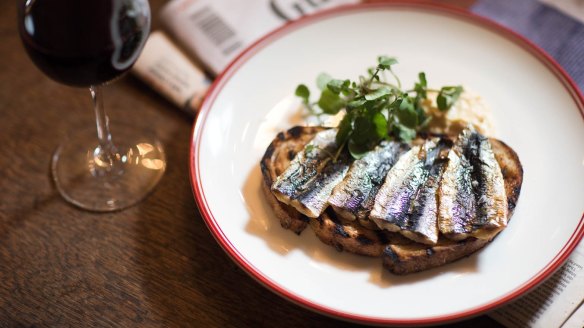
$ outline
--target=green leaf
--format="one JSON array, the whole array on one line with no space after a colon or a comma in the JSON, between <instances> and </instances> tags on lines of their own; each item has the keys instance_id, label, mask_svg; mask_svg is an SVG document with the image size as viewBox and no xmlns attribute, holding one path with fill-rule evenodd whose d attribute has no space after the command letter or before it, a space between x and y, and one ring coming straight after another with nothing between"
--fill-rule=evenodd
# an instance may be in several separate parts
<instances>
[{"instance_id":1,"label":"green leaf","mask_svg":"<svg viewBox=\"0 0 584 328\"><path fill-rule=\"evenodd\" d=\"M352 115L351 113L347 113L340 122L338 127L338 131L335 138L337 145L341 145L345 143L348 139L352 131Z\"/></svg>"},{"instance_id":2,"label":"green leaf","mask_svg":"<svg viewBox=\"0 0 584 328\"><path fill-rule=\"evenodd\" d=\"M396 97L388 106L389 111L392 112L397 111L400 105L402 100L401 95L399 96L401 97Z\"/></svg>"},{"instance_id":3,"label":"green leaf","mask_svg":"<svg viewBox=\"0 0 584 328\"><path fill-rule=\"evenodd\" d=\"M426 77L424 72L420 72L418 75L420 81L420 85L424 87L427 87L427 82Z\"/></svg>"},{"instance_id":4,"label":"green leaf","mask_svg":"<svg viewBox=\"0 0 584 328\"><path fill-rule=\"evenodd\" d=\"M348 80L342 80L332 79L327 83L326 87L333 92L333 93L338 94L342 91L348 90L349 86L352 82Z\"/></svg>"},{"instance_id":5,"label":"green leaf","mask_svg":"<svg viewBox=\"0 0 584 328\"><path fill-rule=\"evenodd\" d=\"M358 116L354 118L353 125L353 129L349 139L348 146L351 155L355 158L360 158L365 153L373 148L377 144L380 139L375 121L367 112L363 112ZM387 133L385 130L384 135Z\"/></svg>"},{"instance_id":6,"label":"green leaf","mask_svg":"<svg viewBox=\"0 0 584 328\"><path fill-rule=\"evenodd\" d=\"M427 81L424 72L420 72L418 75L419 80L420 81L415 83L414 90L416 93L416 100L419 101L420 99L424 99L427 98Z\"/></svg>"},{"instance_id":7,"label":"green leaf","mask_svg":"<svg viewBox=\"0 0 584 328\"><path fill-rule=\"evenodd\" d=\"M301 85L298 85L295 91L295 95L303 99L303 101L306 105L309 102L310 92L307 86L303 84L299 84Z\"/></svg>"},{"instance_id":8,"label":"green leaf","mask_svg":"<svg viewBox=\"0 0 584 328\"><path fill-rule=\"evenodd\" d=\"M397 131L398 138L405 142L409 143L410 142L416 137L416 130L408 128L408 127L401 125L396 125L395 127Z\"/></svg>"},{"instance_id":9,"label":"green leaf","mask_svg":"<svg viewBox=\"0 0 584 328\"><path fill-rule=\"evenodd\" d=\"M333 115L338 113L341 109L345 107L345 102L339 95L334 93L330 89L326 89L322 91L321 96L318 102L318 106L322 109L324 113Z\"/></svg>"},{"instance_id":10,"label":"green leaf","mask_svg":"<svg viewBox=\"0 0 584 328\"><path fill-rule=\"evenodd\" d=\"M415 110L417 115L418 127L418 129L424 127L428 124L432 117L432 116L427 115L425 111L422 107L418 99L416 98Z\"/></svg>"},{"instance_id":11,"label":"green leaf","mask_svg":"<svg viewBox=\"0 0 584 328\"><path fill-rule=\"evenodd\" d=\"M353 132L351 136L351 140L356 144L365 146L377 138L376 128L373 123L368 117L364 116L359 116L355 118L353 125Z\"/></svg>"},{"instance_id":12,"label":"green leaf","mask_svg":"<svg viewBox=\"0 0 584 328\"><path fill-rule=\"evenodd\" d=\"M378 139L379 138L384 138L387 134L387 126L388 124L386 119L384 115L379 112L378 112L373 115L372 120L373 124L374 124Z\"/></svg>"},{"instance_id":13,"label":"green leaf","mask_svg":"<svg viewBox=\"0 0 584 328\"><path fill-rule=\"evenodd\" d=\"M348 144L348 148L350 153L353 158L357 159L361 159L370 149L364 145L353 143L351 139Z\"/></svg>"},{"instance_id":14,"label":"green leaf","mask_svg":"<svg viewBox=\"0 0 584 328\"><path fill-rule=\"evenodd\" d=\"M439 110L444 111L448 110L449 109L451 104L448 103L448 98L440 93L439 93L436 100Z\"/></svg>"},{"instance_id":15,"label":"green leaf","mask_svg":"<svg viewBox=\"0 0 584 328\"><path fill-rule=\"evenodd\" d=\"M392 92L391 91L389 88L385 87L381 87L365 95L365 99L369 101L375 100L387 95L388 95Z\"/></svg>"},{"instance_id":16,"label":"green leaf","mask_svg":"<svg viewBox=\"0 0 584 328\"><path fill-rule=\"evenodd\" d=\"M441 111L445 111L451 108L453 104L457 101L461 94L465 90L463 90L462 86L446 86L442 87L436 99L438 107Z\"/></svg>"},{"instance_id":17,"label":"green leaf","mask_svg":"<svg viewBox=\"0 0 584 328\"><path fill-rule=\"evenodd\" d=\"M415 110L414 105L412 101L409 97L404 97L401 102L396 112L398 118L400 123L406 127L414 129L418 124L418 115Z\"/></svg>"},{"instance_id":18,"label":"green leaf","mask_svg":"<svg viewBox=\"0 0 584 328\"><path fill-rule=\"evenodd\" d=\"M441 99L438 99L437 101L439 108L440 111L446 111L450 109L454 103L454 102L451 97L447 96L437 96Z\"/></svg>"},{"instance_id":19,"label":"green leaf","mask_svg":"<svg viewBox=\"0 0 584 328\"><path fill-rule=\"evenodd\" d=\"M321 91L327 88L327 84L333 79L329 74L325 73L322 73L318 75L316 82L317 86Z\"/></svg>"},{"instance_id":20,"label":"green leaf","mask_svg":"<svg viewBox=\"0 0 584 328\"><path fill-rule=\"evenodd\" d=\"M381 69L389 69L392 67L390 66L398 63L397 59L393 57L383 56L379 56L378 59L378 68Z\"/></svg>"},{"instance_id":21,"label":"green leaf","mask_svg":"<svg viewBox=\"0 0 584 328\"><path fill-rule=\"evenodd\" d=\"M355 100L348 102L347 107L347 109L353 109L358 108L364 105L367 101L364 99L359 99Z\"/></svg>"}]
</instances>

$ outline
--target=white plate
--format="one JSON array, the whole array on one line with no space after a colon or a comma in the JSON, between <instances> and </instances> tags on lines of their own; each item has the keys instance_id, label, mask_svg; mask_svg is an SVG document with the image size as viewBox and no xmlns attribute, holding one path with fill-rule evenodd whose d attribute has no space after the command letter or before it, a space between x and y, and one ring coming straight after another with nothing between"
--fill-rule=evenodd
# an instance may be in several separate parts
<instances>
[{"instance_id":1,"label":"white plate","mask_svg":"<svg viewBox=\"0 0 584 328\"><path fill-rule=\"evenodd\" d=\"M349 320L382 324L428 324L460 319L492 309L520 295L544 280L566 259L584 233L584 140L583 99L565 73L546 55L521 37L488 21L461 11L431 6L382 4L357 6L330 11L287 26L262 39L243 54L217 79L203 105L193 133L191 161L191 177L197 203L212 233L231 257L252 276L271 290L310 309ZM511 225L485 249L461 261L422 273L403 277L393 276L382 269L380 260L340 253L316 240L309 228L299 236L281 228L261 193L260 158L276 133L292 126L296 118L298 101L293 95L297 83L312 83L321 71L336 77L355 79L382 54L399 57L400 63L395 69L406 85L412 85L419 71L425 71L431 86L463 84L482 96L492 108L498 125L499 137L515 149L523 164L525 172L522 192Z\"/></svg>"}]
</instances>

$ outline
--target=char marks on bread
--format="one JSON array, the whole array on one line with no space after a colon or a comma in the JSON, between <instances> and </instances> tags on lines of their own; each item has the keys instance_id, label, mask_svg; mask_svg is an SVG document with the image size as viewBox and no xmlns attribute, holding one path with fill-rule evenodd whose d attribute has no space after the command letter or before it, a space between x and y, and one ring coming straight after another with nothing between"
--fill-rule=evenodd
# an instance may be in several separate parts
<instances>
[{"instance_id":1,"label":"char marks on bread","mask_svg":"<svg viewBox=\"0 0 584 328\"><path fill-rule=\"evenodd\" d=\"M262 189L268 202L272 208L282 227L299 234L308 227L322 242L339 250L365 256L382 257L384 267L396 274L407 274L425 270L445 264L470 255L488 244L496 236L496 232L486 238L479 239L472 236L459 241L449 239L442 235L433 243L417 242L397 231L381 230L366 217L347 217L335 212L334 207L329 207L316 218L310 218L293 207L278 200L272 191L274 183L290 165L298 153L302 151L318 132L326 130L322 127L295 127L283 132L279 133L266 150L260 164L263 177ZM523 175L523 171L516 153L502 141L489 138L494 156L500 168L500 172L503 178L507 207L507 221L513 212L519 196Z\"/></svg>"}]
</instances>

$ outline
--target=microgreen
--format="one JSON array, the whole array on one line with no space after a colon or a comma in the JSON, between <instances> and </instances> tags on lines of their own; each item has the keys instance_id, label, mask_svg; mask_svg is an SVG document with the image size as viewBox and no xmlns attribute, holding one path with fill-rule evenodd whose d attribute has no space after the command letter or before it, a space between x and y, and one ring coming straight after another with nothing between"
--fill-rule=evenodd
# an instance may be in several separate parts
<instances>
[{"instance_id":1,"label":"microgreen","mask_svg":"<svg viewBox=\"0 0 584 328\"><path fill-rule=\"evenodd\" d=\"M446 86L442 87L438 95L437 100L438 107L441 111L445 111L449 109L456 101L459 97L463 90L462 86Z\"/></svg>"},{"instance_id":2,"label":"microgreen","mask_svg":"<svg viewBox=\"0 0 584 328\"><path fill-rule=\"evenodd\" d=\"M303 101L304 104L308 104L309 103L310 91L306 85L302 84L301 84L297 86L295 93L296 96L300 97Z\"/></svg>"},{"instance_id":3,"label":"microgreen","mask_svg":"<svg viewBox=\"0 0 584 328\"><path fill-rule=\"evenodd\" d=\"M359 158L378 144L382 139L393 139L409 142L416 137L417 133L429 124L432 118L423 108L422 103L428 96L428 85L424 71L419 73L413 89L403 91L400 80L391 67L399 63L396 58L385 56L378 56L377 65L368 69L367 76L360 76L357 82L346 79L336 79L325 73L320 74L317 78L317 85L321 92L317 103L310 103L310 90L302 83L296 89L295 94L302 99L303 104L314 114L327 114L334 115L344 109L345 115L337 127L336 141L342 148L347 147L353 157ZM445 111L451 108L463 91L462 86L445 86L439 90L436 101L440 110ZM386 81L384 72L388 73L394 78L394 83Z\"/></svg>"}]
</instances>

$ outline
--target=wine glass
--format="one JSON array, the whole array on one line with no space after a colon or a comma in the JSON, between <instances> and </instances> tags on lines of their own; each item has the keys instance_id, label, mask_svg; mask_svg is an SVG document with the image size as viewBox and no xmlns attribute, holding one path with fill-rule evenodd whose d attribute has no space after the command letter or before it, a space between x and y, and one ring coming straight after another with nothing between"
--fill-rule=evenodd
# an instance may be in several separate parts
<instances>
[{"instance_id":1,"label":"wine glass","mask_svg":"<svg viewBox=\"0 0 584 328\"><path fill-rule=\"evenodd\" d=\"M59 146L52 157L51 166L52 177L59 192L70 203L91 211L111 211L125 208L142 200L158 183L166 168L165 154L159 141L154 137L128 126L112 126L115 138L110 131L110 124L103 105L102 86L126 73L135 62L143 47L150 29L150 9L147 0L21 0L18 6L18 26L21 39L30 58L43 73L57 82L76 87L89 87L96 118L97 138L94 129L72 129L69 138Z\"/></svg>"}]
</instances>

